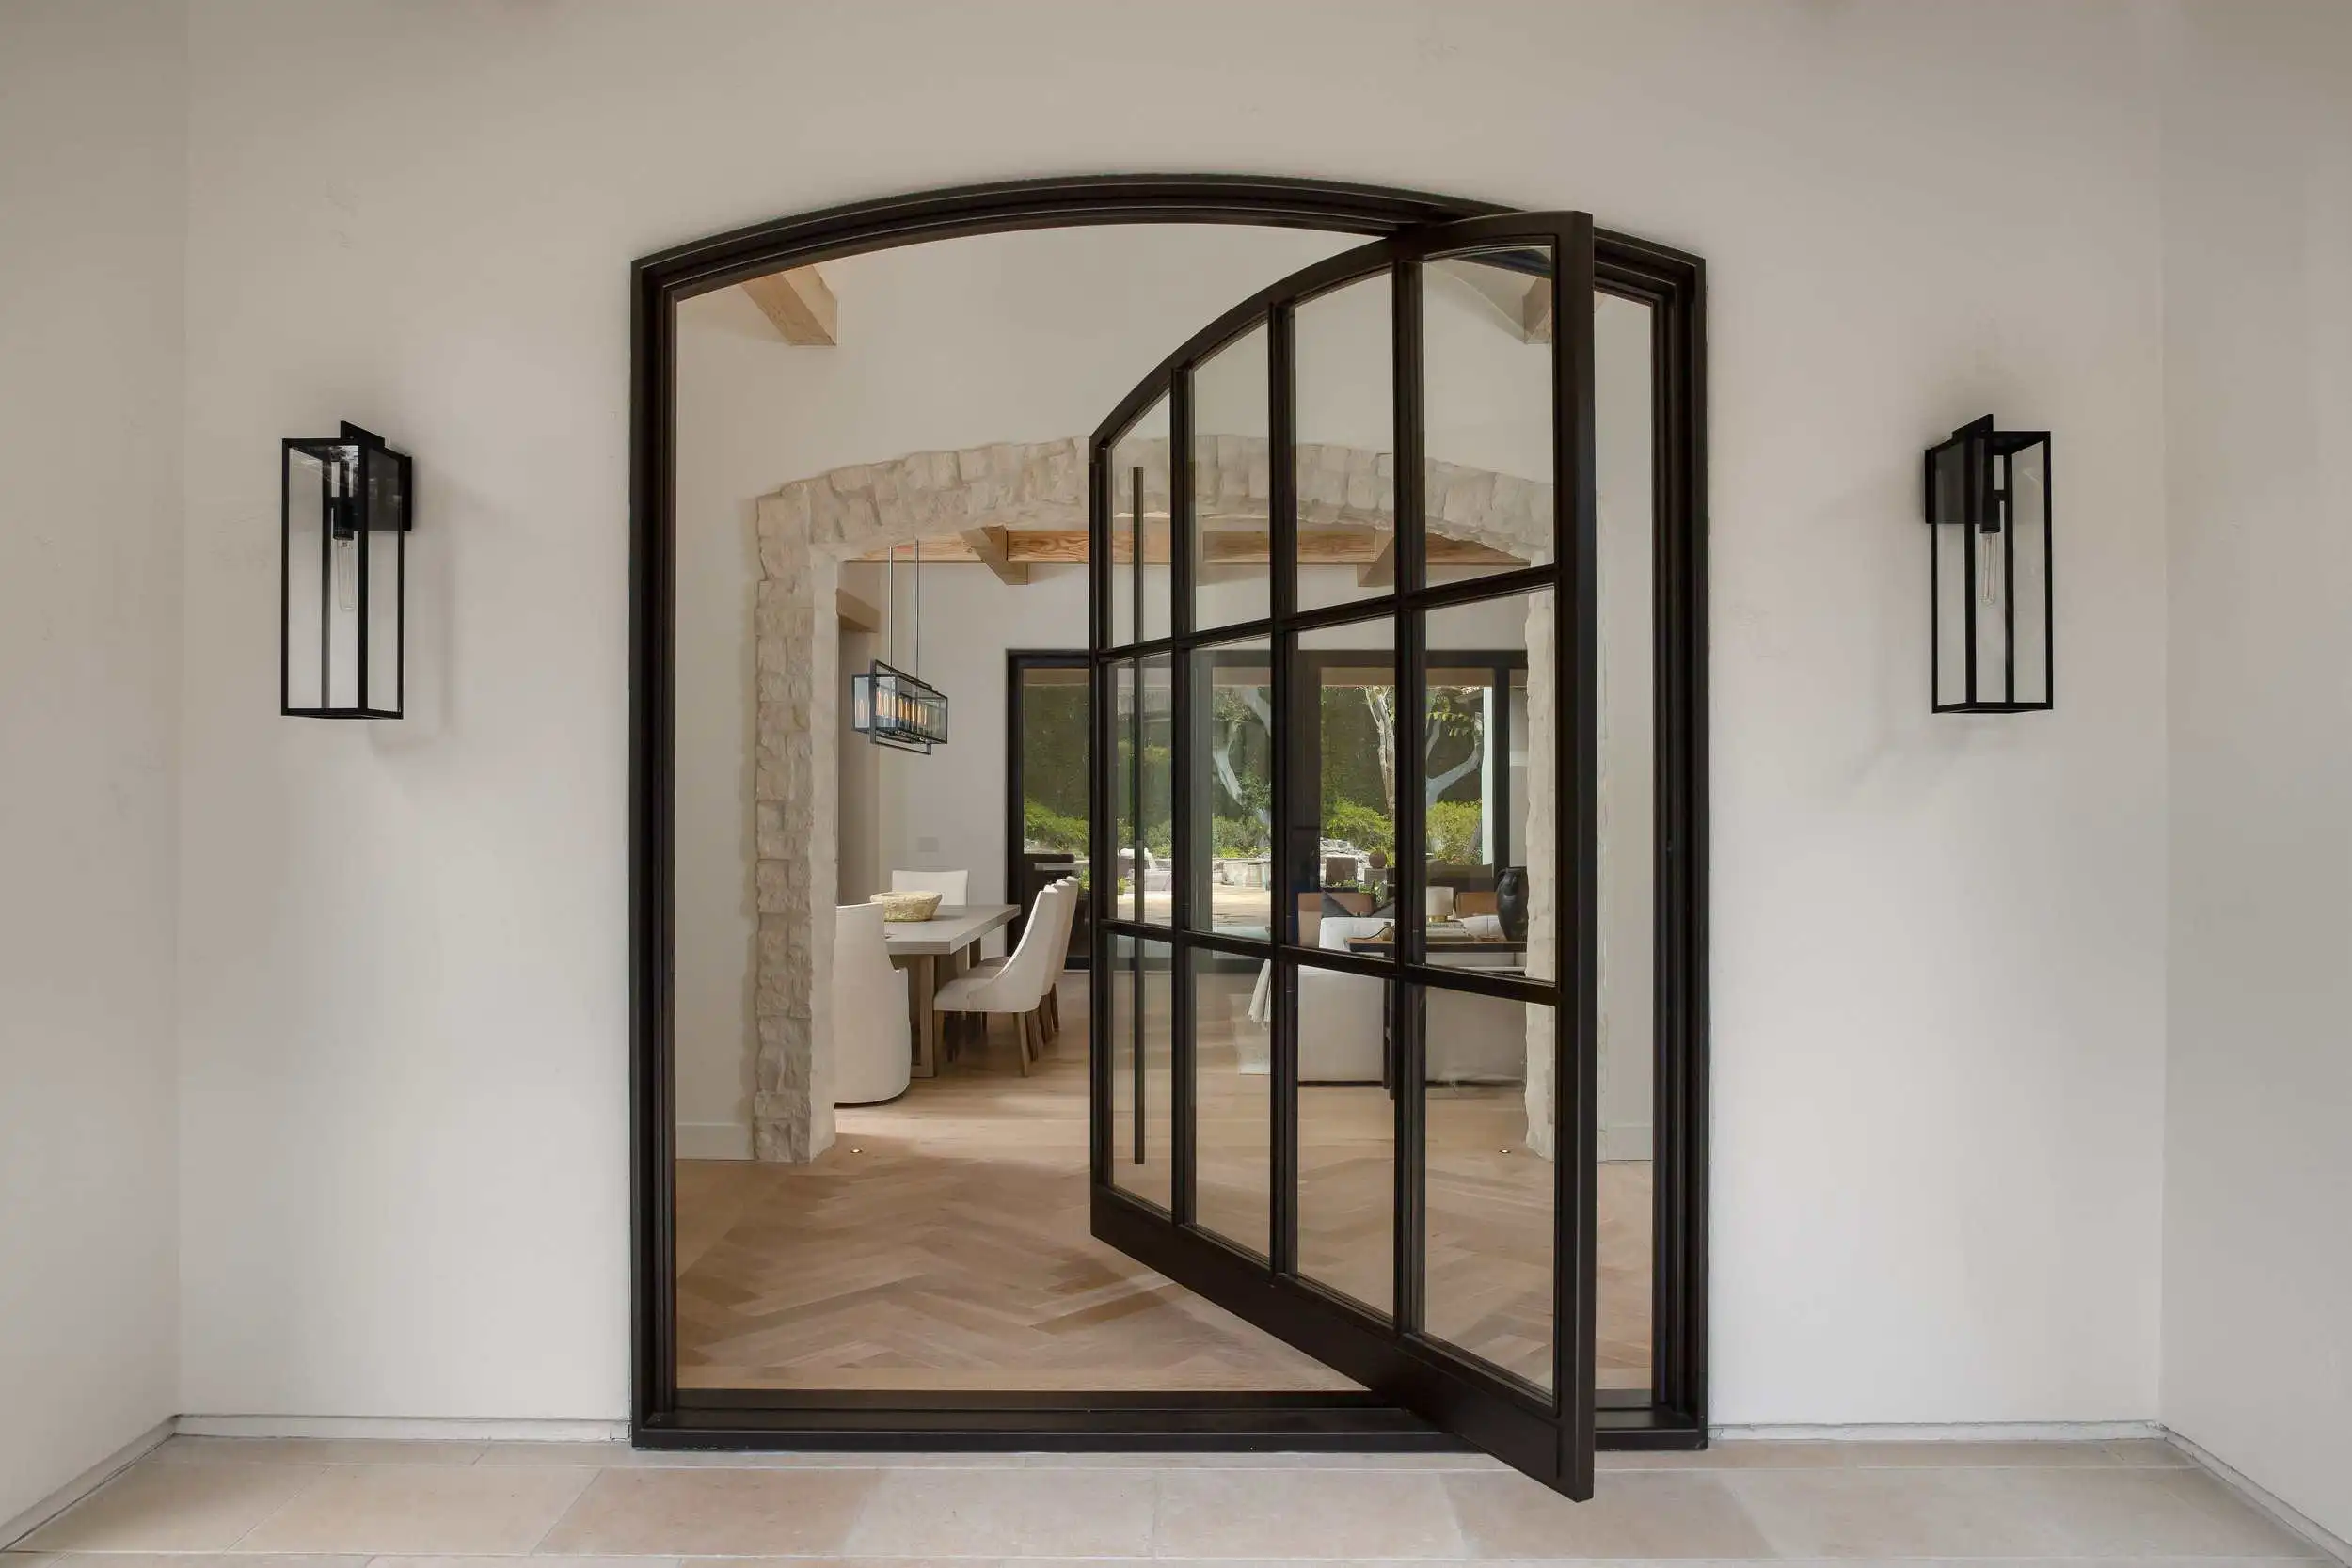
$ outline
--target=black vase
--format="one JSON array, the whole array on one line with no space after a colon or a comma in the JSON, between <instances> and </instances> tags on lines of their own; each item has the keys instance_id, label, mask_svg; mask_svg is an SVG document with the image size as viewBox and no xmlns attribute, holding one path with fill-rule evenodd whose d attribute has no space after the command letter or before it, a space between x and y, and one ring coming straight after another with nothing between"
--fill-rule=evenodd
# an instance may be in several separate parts
<instances>
[{"instance_id":1,"label":"black vase","mask_svg":"<svg viewBox=\"0 0 2352 1568\"><path fill-rule=\"evenodd\" d=\"M1498 914L1504 936L1511 941L1524 941L1527 932L1528 911L1527 906L1528 885L1526 869L1520 865L1503 868L1499 877L1496 888Z\"/></svg>"}]
</instances>

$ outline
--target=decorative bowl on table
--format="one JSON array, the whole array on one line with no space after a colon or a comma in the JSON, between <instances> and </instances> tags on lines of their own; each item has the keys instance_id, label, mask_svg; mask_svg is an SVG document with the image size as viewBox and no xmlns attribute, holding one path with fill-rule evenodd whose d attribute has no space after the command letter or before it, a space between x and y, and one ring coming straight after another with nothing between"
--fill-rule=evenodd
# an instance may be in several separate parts
<instances>
[{"instance_id":1,"label":"decorative bowl on table","mask_svg":"<svg viewBox=\"0 0 2352 1568\"><path fill-rule=\"evenodd\" d=\"M917 923L931 920L942 903L942 893L935 891L895 891L875 894L871 901L883 905L885 923Z\"/></svg>"}]
</instances>

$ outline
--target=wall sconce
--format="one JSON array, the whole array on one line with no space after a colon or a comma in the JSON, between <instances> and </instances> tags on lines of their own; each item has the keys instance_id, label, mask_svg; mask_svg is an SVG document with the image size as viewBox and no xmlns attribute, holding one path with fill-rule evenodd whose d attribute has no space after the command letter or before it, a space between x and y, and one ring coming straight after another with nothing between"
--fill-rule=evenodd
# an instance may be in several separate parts
<instances>
[{"instance_id":1,"label":"wall sconce","mask_svg":"<svg viewBox=\"0 0 2352 1568\"><path fill-rule=\"evenodd\" d=\"M1934 712L2009 713L2054 707L2049 432L1997 431L1990 415L1963 427L1925 453L1925 518L1931 529L1931 706Z\"/></svg>"},{"instance_id":2,"label":"wall sconce","mask_svg":"<svg viewBox=\"0 0 2352 1568\"><path fill-rule=\"evenodd\" d=\"M380 436L345 421L336 438L286 438L281 444L281 715L327 719L399 719L405 696L405 537L414 521L411 459L389 449Z\"/></svg>"}]
</instances>

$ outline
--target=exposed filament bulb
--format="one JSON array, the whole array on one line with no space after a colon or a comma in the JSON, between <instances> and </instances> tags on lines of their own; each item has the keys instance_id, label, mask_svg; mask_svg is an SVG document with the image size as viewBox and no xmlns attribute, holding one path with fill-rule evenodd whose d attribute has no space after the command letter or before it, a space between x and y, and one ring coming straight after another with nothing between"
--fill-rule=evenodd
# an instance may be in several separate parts
<instances>
[{"instance_id":1,"label":"exposed filament bulb","mask_svg":"<svg viewBox=\"0 0 2352 1568\"><path fill-rule=\"evenodd\" d=\"M358 571L355 534L345 534L334 539L332 562L335 601L338 609L346 612L356 612L358 609Z\"/></svg>"}]
</instances>

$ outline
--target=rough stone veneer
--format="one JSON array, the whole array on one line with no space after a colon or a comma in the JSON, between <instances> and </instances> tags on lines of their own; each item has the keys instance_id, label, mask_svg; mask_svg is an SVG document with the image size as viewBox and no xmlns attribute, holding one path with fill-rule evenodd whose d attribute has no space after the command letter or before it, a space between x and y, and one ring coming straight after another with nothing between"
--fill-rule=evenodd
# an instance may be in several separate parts
<instances>
[{"instance_id":1,"label":"rough stone veneer","mask_svg":"<svg viewBox=\"0 0 2352 1568\"><path fill-rule=\"evenodd\" d=\"M1087 443L1073 438L911 454L886 463L850 466L787 484L756 503L759 581L754 609L755 658L755 776L756 938L754 1003L756 1046L752 1109L757 1159L802 1163L821 1154L834 1137L829 998L836 879L835 796L841 678L834 606L840 560L888 546L988 525L1084 528L1086 521ZM1432 461L1426 478L1429 531L1533 558L1549 540L1552 499L1549 483ZM1393 457L1343 445L1303 444L1297 451L1302 521L1392 526ZM1195 438L1195 484L1204 516L1263 517L1270 496L1270 451L1263 438L1207 435ZM1551 636L1548 609L1530 614L1532 768L1549 756L1550 692L1536 678ZM1169 494L1167 440L1124 441L1114 455L1120 467L1143 467L1146 509L1166 512ZM1529 864L1549 858L1551 790L1530 780ZM1554 925L1549 887L1531 896L1531 937L1548 941ZM1529 1108L1543 1104L1542 1147L1549 1147L1549 1053L1542 1095L1531 1072Z\"/></svg>"}]
</instances>

